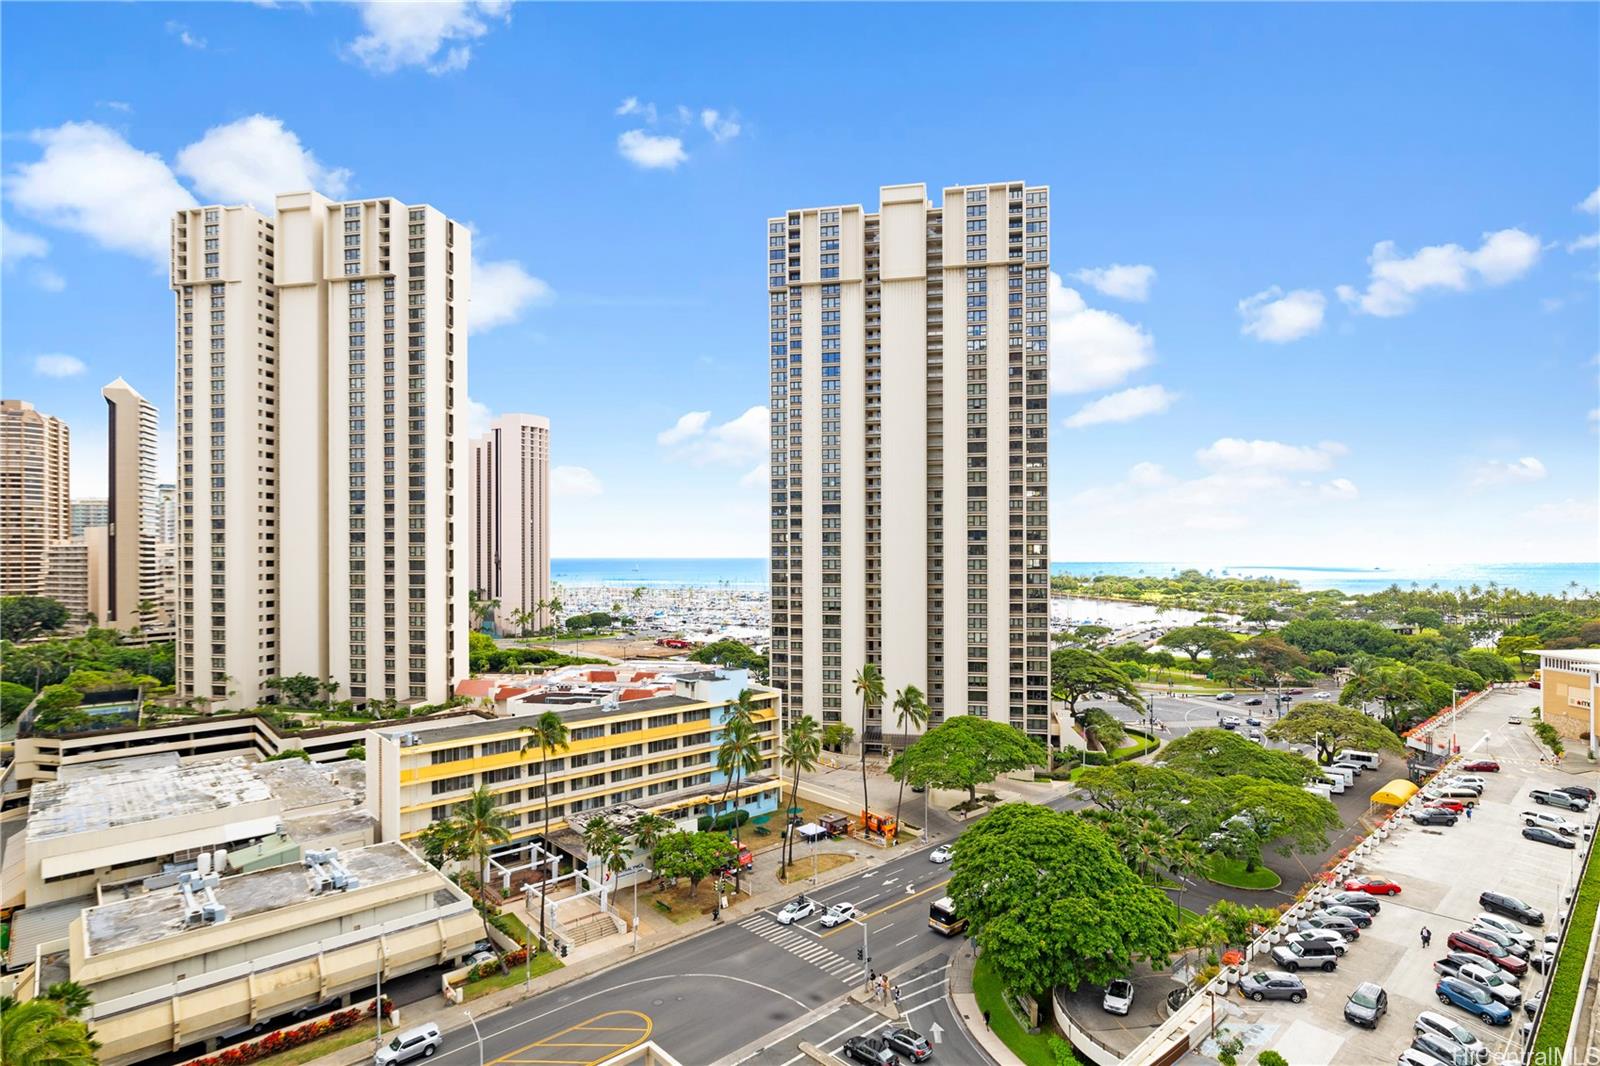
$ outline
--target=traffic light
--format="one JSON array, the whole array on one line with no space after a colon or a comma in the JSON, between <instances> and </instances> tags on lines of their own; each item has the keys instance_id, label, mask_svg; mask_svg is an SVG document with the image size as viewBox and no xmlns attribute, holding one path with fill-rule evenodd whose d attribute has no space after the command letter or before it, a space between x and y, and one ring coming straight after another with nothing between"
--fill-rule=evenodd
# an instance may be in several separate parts
<instances>
[{"instance_id":1,"label":"traffic light","mask_svg":"<svg viewBox=\"0 0 1600 1066\"><path fill-rule=\"evenodd\" d=\"M856 956L858 961L864 961L863 949L858 947L856 950Z\"/></svg>"}]
</instances>

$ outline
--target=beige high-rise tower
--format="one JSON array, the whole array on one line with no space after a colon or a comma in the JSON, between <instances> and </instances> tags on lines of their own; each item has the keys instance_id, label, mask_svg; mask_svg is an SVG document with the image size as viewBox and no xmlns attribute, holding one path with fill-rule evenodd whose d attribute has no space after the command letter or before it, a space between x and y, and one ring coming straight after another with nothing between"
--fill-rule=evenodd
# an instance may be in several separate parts
<instances>
[{"instance_id":1,"label":"beige high-rise tower","mask_svg":"<svg viewBox=\"0 0 1600 1066\"><path fill-rule=\"evenodd\" d=\"M105 565L106 598L100 623L113 629L166 627L171 608L163 599L156 549L159 534L160 512L157 475L158 419L156 408L120 377L101 390L107 405L108 479L108 544Z\"/></svg>"},{"instance_id":2,"label":"beige high-rise tower","mask_svg":"<svg viewBox=\"0 0 1600 1066\"><path fill-rule=\"evenodd\" d=\"M496 601L495 620L501 634L545 627L551 618L540 606L550 598L549 515L549 420L541 416L510 413L495 420L488 433L473 440L471 480L472 587L482 601Z\"/></svg>"},{"instance_id":3,"label":"beige high-rise tower","mask_svg":"<svg viewBox=\"0 0 1600 1066\"><path fill-rule=\"evenodd\" d=\"M71 522L70 483L70 433L65 421L35 410L32 404L22 400L0 400L0 595L45 595L49 545L70 538Z\"/></svg>"},{"instance_id":4,"label":"beige high-rise tower","mask_svg":"<svg viewBox=\"0 0 1600 1066\"><path fill-rule=\"evenodd\" d=\"M209 410L194 403L180 426L178 586L181 600L193 605L179 645L180 692L247 707L270 693L270 677L305 673L335 684L338 698L440 703L467 671L465 450L466 310L470 295L470 234L438 211L385 198L337 203L308 191L278 196L274 221L244 207L204 207L178 213L174 221L174 285L179 301L181 407L187 318L210 325ZM211 484L191 470L191 447L211 453ZM205 435L192 447L188 425Z\"/></svg>"},{"instance_id":5,"label":"beige high-rise tower","mask_svg":"<svg viewBox=\"0 0 1600 1066\"><path fill-rule=\"evenodd\" d=\"M936 722L960 713L1011 723L1040 739L1049 736L1048 557L1049 189L1012 182L945 188L942 207L929 202L923 184L883 186L876 213L853 204L793 210L768 221L768 300L770 321L772 680L785 694L785 712L850 725L870 748L897 732L888 705L863 713L851 681L865 662L878 664L890 694L910 683L925 691Z\"/></svg>"}]
</instances>

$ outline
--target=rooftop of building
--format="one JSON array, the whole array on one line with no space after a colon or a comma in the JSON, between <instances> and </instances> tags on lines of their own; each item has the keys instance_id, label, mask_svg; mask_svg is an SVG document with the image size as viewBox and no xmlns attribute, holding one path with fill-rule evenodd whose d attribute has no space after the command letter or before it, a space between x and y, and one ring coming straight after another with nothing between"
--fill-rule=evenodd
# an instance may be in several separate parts
<instances>
[{"instance_id":1,"label":"rooftop of building","mask_svg":"<svg viewBox=\"0 0 1600 1066\"><path fill-rule=\"evenodd\" d=\"M85 775L76 779L38 783L31 790L27 828L28 840L40 840L73 834L109 830L159 819L172 818L270 800L274 795L267 782L240 759L206 764L145 767Z\"/></svg>"},{"instance_id":2,"label":"rooftop of building","mask_svg":"<svg viewBox=\"0 0 1600 1066\"><path fill-rule=\"evenodd\" d=\"M262 761L251 768L267 785L280 802L284 813L330 804L347 804L359 798L353 790L342 786L325 767L297 758Z\"/></svg>"},{"instance_id":3,"label":"rooftop of building","mask_svg":"<svg viewBox=\"0 0 1600 1066\"><path fill-rule=\"evenodd\" d=\"M377 817L364 807L349 806L337 810L296 816L286 816L283 820L284 834L305 849L316 850L337 842L339 838L351 832L372 830L376 833Z\"/></svg>"},{"instance_id":4,"label":"rooftop of building","mask_svg":"<svg viewBox=\"0 0 1600 1066\"><path fill-rule=\"evenodd\" d=\"M88 954L95 955L179 936L196 927L186 923L187 908L183 893L175 887L92 907L83 912ZM264 913L284 911L284 929L299 925L292 910L333 889L318 892L316 876L301 862L222 878L213 891L217 901L226 907L229 922ZM362 889L425 873L437 873L405 846L391 841L341 853L338 861L359 880Z\"/></svg>"},{"instance_id":5,"label":"rooftop of building","mask_svg":"<svg viewBox=\"0 0 1600 1066\"><path fill-rule=\"evenodd\" d=\"M1531 653L1543 656L1565 658L1575 662L1594 664L1600 664L1600 649L1558 649L1556 650L1536 650Z\"/></svg>"}]
</instances>

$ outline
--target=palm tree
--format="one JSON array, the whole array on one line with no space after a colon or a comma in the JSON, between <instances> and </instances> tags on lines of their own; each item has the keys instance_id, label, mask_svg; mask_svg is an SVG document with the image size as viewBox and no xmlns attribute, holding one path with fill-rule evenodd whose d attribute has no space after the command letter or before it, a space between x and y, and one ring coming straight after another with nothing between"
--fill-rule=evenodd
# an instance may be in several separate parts
<instances>
[{"instance_id":1,"label":"palm tree","mask_svg":"<svg viewBox=\"0 0 1600 1066\"><path fill-rule=\"evenodd\" d=\"M881 706L886 691L883 677L876 663L868 662L859 668L853 680L853 688L862 699L862 722L863 732L860 757L863 791L863 834L865 831L865 820L870 808L866 768L866 737L867 707L872 706Z\"/></svg>"},{"instance_id":2,"label":"palm tree","mask_svg":"<svg viewBox=\"0 0 1600 1066\"><path fill-rule=\"evenodd\" d=\"M901 752L905 751L909 741L909 727L914 724L920 730L927 721L930 711L922 692L917 686L909 684L896 693L892 706L897 722L902 734ZM903 773L899 783L896 810L896 826L898 831L905 784Z\"/></svg>"},{"instance_id":3,"label":"palm tree","mask_svg":"<svg viewBox=\"0 0 1600 1066\"><path fill-rule=\"evenodd\" d=\"M808 714L791 723L785 736L781 757L782 765L793 772L790 801L785 812L785 845L787 853L784 868L793 861L793 847L792 834L789 830L789 811L797 806L799 778L802 772L810 772L816 768L821 752L821 731L818 722Z\"/></svg>"},{"instance_id":4,"label":"palm tree","mask_svg":"<svg viewBox=\"0 0 1600 1066\"><path fill-rule=\"evenodd\" d=\"M85 1023L70 1017L62 1002L43 996L20 1004L8 997L0 1002L0 1047L4 1047L6 1062L31 1066L95 1066L97 1045L90 1037Z\"/></svg>"},{"instance_id":5,"label":"palm tree","mask_svg":"<svg viewBox=\"0 0 1600 1066\"><path fill-rule=\"evenodd\" d=\"M77 981L67 980L53 983L46 988L44 994L46 998L60 1002L68 1017L77 1018L91 1005L91 993Z\"/></svg>"},{"instance_id":6,"label":"palm tree","mask_svg":"<svg viewBox=\"0 0 1600 1066\"><path fill-rule=\"evenodd\" d=\"M549 606L549 602L546 598L541 598L536 601L534 607L535 615L534 622L536 630L543 630L544 616Z\"/></svg>"},{"instance_id":7,"label":"palm tree","mask_svg":"<svg viewBox=\"0 0 1600 1066\"><path fill-rule=\"evenodd\" d=\"M540 755L543 778L543 829L542 848L549 849L550 800L549 783L550 759L557 750L566 750L569 746L569 730L559 715L552 711L546 711L537 718L533 724L523 726L522 730L530 735L520 752L524 758L536 748ZM549 873L541 871L540 947L545 948L547 890Z\"/></svg>"},{"instance_id":8,"label":"palm tree","mask_svg":"<svg viewBox=\"0 0 1600 1066\"><path fill-rule=\"evenodd\" d=\"M1222 925L1216 917L1206 914L1194 919L1180 931L1183 947L1197 949L1197 954L1194 967L1198 970L1200 966L1199 952L1210 948L1222 941L1225 935Z\"/></svg>"},{"instance_id":9,"label":"palm tree","mask_svg":"<svg viewBox=\"0 0 1600 1066\"><path fill-rule=\"evenodd\" d=\"M494 847L509 841L510 837L503 813L499 810L496 797L487 786L481 786L459 804L449 820L450 833L461 853L476 859L478 863L478 881L480 914L483 920L486 940L489 935L488 929L487 866Z\"/></svg>"},{"instance_id":10,"label":"palm tree","mask_svg":"<svg viewBox=\"0 0 1600 1066\"><path fill-rule=\"evenodd\" d=\"M666 834L673 831L675 827L675 822L660 815L648 812L639 816L634 822L630 831L631 840L634 847L652 856L656 846Z\"/></svg>"}]
</instances>

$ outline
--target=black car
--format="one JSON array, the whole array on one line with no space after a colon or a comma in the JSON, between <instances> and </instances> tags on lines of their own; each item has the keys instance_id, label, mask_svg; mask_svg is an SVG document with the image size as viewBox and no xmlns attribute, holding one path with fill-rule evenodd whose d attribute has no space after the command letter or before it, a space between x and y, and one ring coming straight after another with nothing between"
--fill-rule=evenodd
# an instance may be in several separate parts
<instances>
[{"instance_id":1,"label":"black car","mask_svg":"<svg viewBox=\"0 0 1600 1066\"><path fill-rule=\"evenodd\" d=\"M899 1060L894 1051L879 1041L863 1037L852 1037L845 1041L842 1049L846 1057L867 1066L899 1066Z\"/></svg>"},{"instance_id":2,"label":"black car","mask_svg":"<svg viewBox=\"0 0 1600 1066\"><path fill-rule=\"evenodd\" d=\"M908 1028L901 1027L885 1029L882 1039L883 1044L895 1052L904 1055L915 1063L924 1062L933 1055L933 1048L928 1039L921 1034Z\"/></svg>"},{"instance_id":3,"label":"black car","mask_svg":"<svg viewBox=\"0 0 1600 1066\"><path fill-rule=\"evenodd\" d=\"M1285 999L1293 1003L1300 1003L1306 998L1307 992L1304 982L1293 974L1281 971L1255 971L1241 977L1238 986L1242 995L1258 1002L1268 999Z\"/></svg>"},{"instance_id":4,"label":"black car","mask_svg":"<svg viewBox=\"0 0 1600 1066\"><path fill-rule=\"evenodd\" d=\"M1366 928L1372 924L1372 916L1363 910L1345 905L1336 904L1325 906L1320 913L1346 918L1360 928Z\"/></svg>"},{"instance_id":5,"label":"black car","mask_svg":"<svg viewBox=\"0 0 1600 1066\"><path fill-rule=\"evenodd\" d=\"M1540 826L1527 826L1522 829L1522 837L1566 849L1574 849L1576 845L1573 840L1559 833Z\"/></svg>"},{"instance_id":6,"label":"black car","mask_svg":"<svg viewBox=\"0 0 1600 1066\"><path fill-rule=\"evenodd\" d=\"M1309 916L1301 921L1301 926L1335 932L1349 941L1359 940L1360 930L1349 918L1324 913L1320 913Z\"/></svg>"},{"instance_id":7,"label":"black car","mask_svg":"<svg viewBox=\"0 0 1600 1066\"><path fill-rule=\"evenodd\" d=\"M1242 702L1246 706L1261 706L1263 703L1263 699L1258 697L1252 697Z\"/></svg>"},{"instance_id":8,"label":"black car","mask_svg":"<svg viewBox=\"0 0 1600 1066\"><path fill-rule=\"evenodd\" d=\"M1263 723L1261 719L1251 716L1246 718L1246 725L1255 728L1261 727Z\"/></svg>"},{"instance_id":9,"label":"black car","mask_svg":"<svg viewBox=\"0 0 1600 1066\"><path fill-rule=\"evenodd\" d=\"M1597 794L1596 790L1587 786L1575 785L1561 786L1556 790L1580 797L1590 803L1594 803L1597 798Z\"/></svg>"},{"instance_id":10,"label":"black car","mask_svg":"<svg viewBox=\"0 0 1600 1066\"><path fill-rule=\"evenodd\" d=\"M1485 910L1508 917L1527 925L1542 926L1546 920L1542 911L1525 903L1516 897L1486 890L1479 897L1479 905Z\"/></svg>"},{"instance_id":11,"label":"black car","mask_svg":"<svg viewBox=\"0 0 1600 1066\"><path fill-rule=\"evenodd\" d=\"M1351 993L1344 1007L1343 1013L1346 1020L1358 1026L1375 1029L1380 1019L1387 1012L1387 993L1381 986L1371 982L1363 982Z\"/></svg>"},{"instance_id":12,"label":"black car","mask_svg":"<svg viewBox=\"0 0 1600 1066\"><path fill-rule=\"evenodd\" d=\"M1434 825L1453 826L1458 822L1458 815L1448 809L1424 807L1411 813L1411 817L1417 825Z\"/></svg>"},{"instance_id":13,"label":"black car","mask_svg":"<svg viewBox=\"0 0 1600 1066\"><path fill-rule=\"evenodd\" d=\"M1368 893L1345 891L1339 891L1327 896L1327 904L1352 907L1374 915L1380 912L1382 904L1377 898Z\"/></svg>"}]
</instances>

